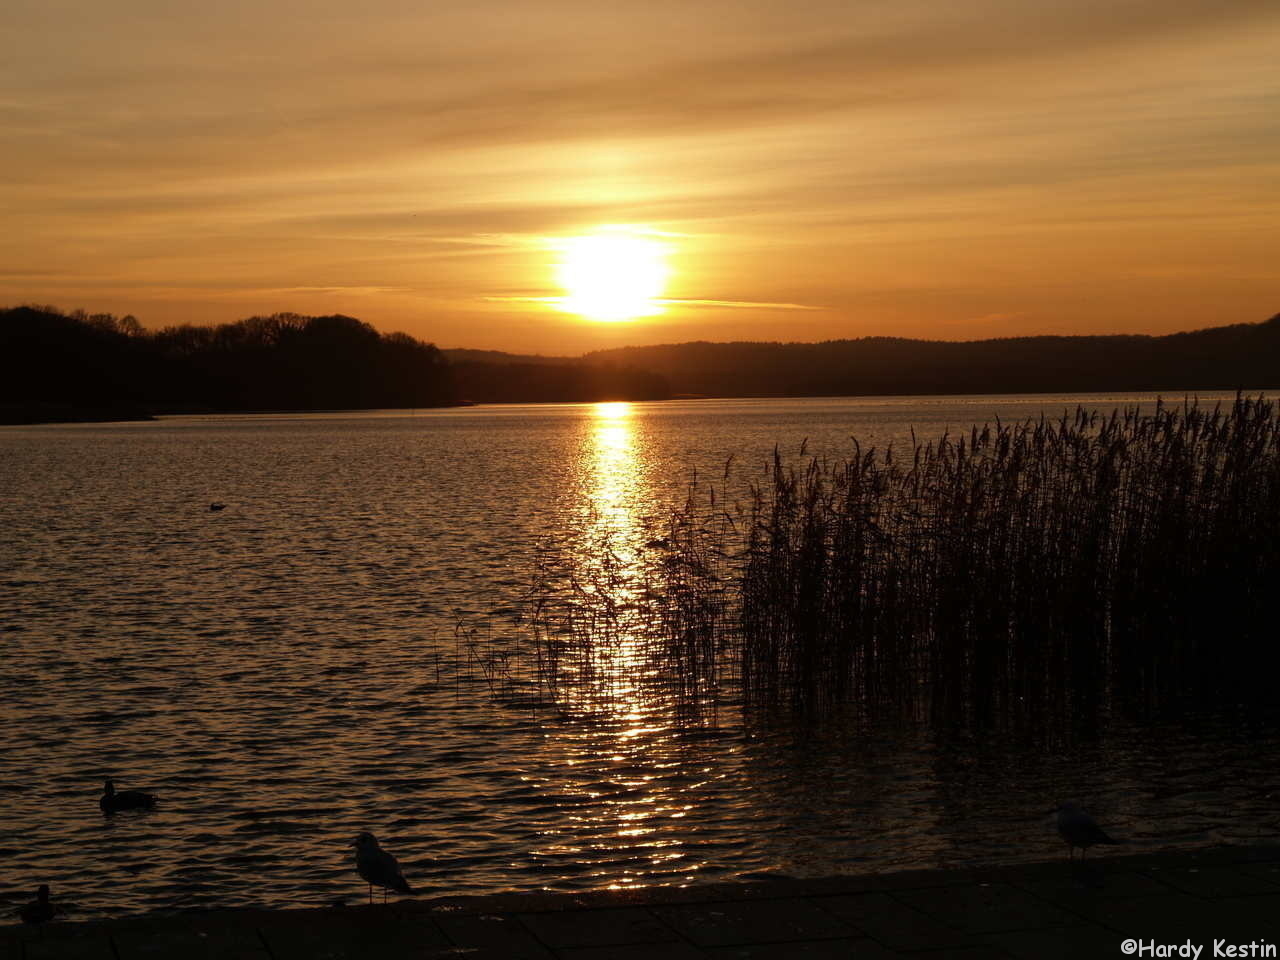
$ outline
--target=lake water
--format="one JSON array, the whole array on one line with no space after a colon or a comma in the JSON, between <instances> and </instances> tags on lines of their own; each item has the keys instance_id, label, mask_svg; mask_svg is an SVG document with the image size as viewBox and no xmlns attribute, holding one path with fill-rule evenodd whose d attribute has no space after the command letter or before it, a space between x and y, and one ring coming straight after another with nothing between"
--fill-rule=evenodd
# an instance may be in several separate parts
<instances>
[{"instance_id":1,"label":"lake water","mask_svg":"<svg viewBox=\"0 0 1280 960\"><path fill-rule=\"evenodd\" d=\"M710 401L633 404L480 407L434 411L170 418L153 423L0 427L0 903L24 901L45 881L78 919L214 905L312 905L365 897L347 846L360 829L376 833L423 895L678 884L771 874L800 876L1040 859L1064 854L1044 811L1061 799L1078 799L1134 849L1280 838L1280 741L1272 724L1223 709L1194 719L1112 720L1096 735L1030 743L910 725L746 723L730 709L713 724L687 725L657 704L619 702L586 712L493 697L484 677L458 659L467 639L510 635L540 549L580 550L602 531L625 552L658 534L695 473L718 479L732 456L734 484L749 480L774 451L844 455L852 443L901 445L1000 416L1004 420L1155 399L1118 395ZM105 776L161 796L156 811L103 818L96 802Z\"/></svg>"}]
</instances>

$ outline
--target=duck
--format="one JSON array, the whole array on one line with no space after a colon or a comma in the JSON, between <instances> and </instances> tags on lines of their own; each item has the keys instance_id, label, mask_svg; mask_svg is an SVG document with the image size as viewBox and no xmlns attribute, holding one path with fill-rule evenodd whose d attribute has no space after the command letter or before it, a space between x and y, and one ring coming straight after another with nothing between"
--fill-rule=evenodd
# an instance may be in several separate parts
<instances>
[{"instance_id":1,"label":"duck","mask_svg":"<svg viewBox=\"0 0 1280 960\"><path fill-rule=\"evenodd\" d=\"M366 831L360 833L352 844L356 849L356 868L358 873L369 885L369 903L372 903L372 890L375 885L384 888L384 904L386 901L387 889L409 895L412 891L404 877L398 862L394 856L380 847L376 838L372 833Z\"/></svg>"},{"instance_id":2,"label":"duck","mask_svg":"<svg viewBox=\"0 0 1280 960\"><path fill-rule=\"evenodd\" d=\"M1057 831L1069 848L1069 858L1073 859L1075 847L1081 847L1083 859L1089 847L1095 845L1119 845L1121 842L1110 837L1091 816L1075 803L1065 802L1051 812L1057 813Z\"/></svg>"},{"instance_id":3,"label":"duck","mask_svg":"<svg viewBox=\"0 0 1280 960\"><path fill-rule=\"evenodd\" d=\"M210 512L215 512L220 511L226 508L226 504L218 502L211 502L209 506Z\"/></svg>"},{"instance_id":4,"label":"duck","mask_svg":"<svg viewBox=\"0 0 1280 960\"><path fill-rule=\"evenodd\" d=\"M20 908L18 912L23 923L36 924L47 922L53 919L59 912L58 908L50 902L50 887L46 884L40 884L37 893L37 898Z\"/></svg>"},{"instance_id":5,"label":"duck","mask_svg":"<svg viewBox=\"0 0 1280 960\"><path fill-rule=\"evenodd\" d=\"M100 801L100 806L104 814L109 814L125 810L150 809L156 805L157 799L154 795L139 791L128 791L116 792L113 779L106 779L104 783L104 791Z\"/></svg>"}]
</instances>

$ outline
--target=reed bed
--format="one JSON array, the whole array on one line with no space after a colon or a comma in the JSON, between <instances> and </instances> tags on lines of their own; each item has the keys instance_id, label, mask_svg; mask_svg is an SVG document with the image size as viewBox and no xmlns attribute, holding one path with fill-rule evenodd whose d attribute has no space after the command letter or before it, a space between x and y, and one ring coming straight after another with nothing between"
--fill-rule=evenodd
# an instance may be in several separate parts
<instances>
[{"instance_id":1,"label":"reed bed","mask_svg":"<svg viewBox=\"0 0 1280 960\"><path fill-rule=\"evenodd\" d=\"M637 575L604 561L590 584L561 575L544 578L530 620L537 681L563 703L566 680L590 683L594 671L616 678L618 671L692 713L729 701L756 713L813 711L851 702L875 711L900 710L941 722L1030 722L1049 717L1101 717L1116 709L1151 709L1174 702L1255 703L1269 700L1279 659L1274 601L1280 546L1280 420L1273 402L1240 396L1228 408L1184 404L1117 410L1106 416L1082 409L1060 418L991 424L898 451L854 448L848 459L787 462L776 453L766 475L727 510L724 488L697 488Z\"/></svg>"}]
</instances>

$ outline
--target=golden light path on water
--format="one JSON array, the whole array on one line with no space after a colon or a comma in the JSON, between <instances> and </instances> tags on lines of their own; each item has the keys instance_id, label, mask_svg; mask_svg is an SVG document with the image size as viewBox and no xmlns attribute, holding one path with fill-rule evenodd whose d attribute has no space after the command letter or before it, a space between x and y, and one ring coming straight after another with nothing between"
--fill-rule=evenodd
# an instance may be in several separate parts
<instances>
[{"instance_id":1,"label":"golden light path on water","mask_svg":"<svg viewBox=\"0 0 1280 960\"><path fill-rule=\"evenodd\" d=\"M582 665L582 682L568 688L567 705L574 714L607 716L613 720L641 722L654 706L645 700L638 680L644 668L640 620L636 608L641 574L636 542L641 533L635 505L644 501L644 463L637 446L631 404L623 402L596 403L580 462L579 474L583 479L584 543L575 563L583 586L605 601L601 616L591 621L590 659Z\"/></svg>"},{"instance_id":2,"label":"golden light path on water","mask_svg":"<svg viewBox=\"0 0 1280 960\"><path fill-rule=\"evenodd\" d=\"M608 592L610 615L592 622L591 639L576 682L561 687L558 706L575 720L559 728L546 746L555 753L548 768L570 771L570 778L557 788L575 799L567 830L556 825L540 853L552 858L575 857L582 863L599 864L598 878L609 888L692 882L703 864L693 858L681 822L692 808L691 801L709 780L724 776L700 765L692 770L668 702L644 682L648 665L639 602L643 586L643 541L651 534L639 509L650 502L648 470L632 404L624 402L596 403L584 435L577 469L582 480L582 507L587 533L574 560L585 589Z\"/></svg>"}]
</instances>

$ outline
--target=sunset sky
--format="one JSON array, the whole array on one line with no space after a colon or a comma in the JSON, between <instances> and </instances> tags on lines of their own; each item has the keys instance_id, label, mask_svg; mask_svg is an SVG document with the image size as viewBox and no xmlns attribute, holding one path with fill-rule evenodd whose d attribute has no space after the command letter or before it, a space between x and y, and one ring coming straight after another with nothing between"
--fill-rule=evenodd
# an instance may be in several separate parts
<instances>
[{"instance_id":1,"label":"sunset sky","mask_svg":"<svg viewBox=\"0 0 1280 960\"><path fill-rule=\"evenodd\" d=\"M151 0L7 0L0 14L6 53L1 63L0 306L30 302L134 314L147 326L221 322L277 311L348 314L445 345L561 354L632 343L744 339L811 340L876 335L964 339L1037 333L1162 332L1264 319L1280 310L1280 7L1274 0L856 0L829 2L638 0L183 2ZM667 275L659 314L609 323L566 312L557 264L578 238L610 224L660 250Z\"/></svg>"}]
</instances>

